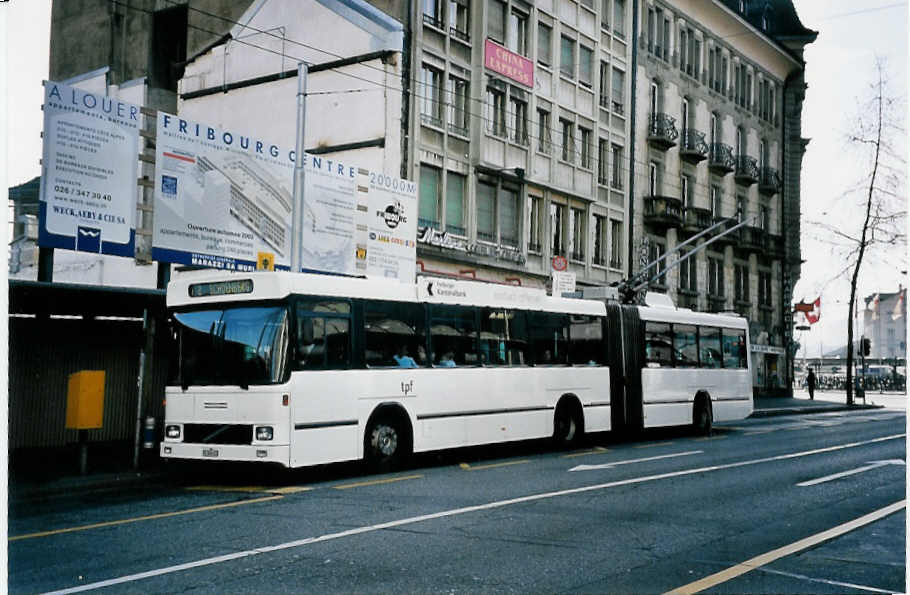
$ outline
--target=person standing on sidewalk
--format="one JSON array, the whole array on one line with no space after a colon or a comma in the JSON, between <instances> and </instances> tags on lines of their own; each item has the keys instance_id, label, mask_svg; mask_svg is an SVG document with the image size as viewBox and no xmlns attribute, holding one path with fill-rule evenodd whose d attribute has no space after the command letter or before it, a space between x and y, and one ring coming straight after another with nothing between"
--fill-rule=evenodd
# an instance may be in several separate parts
<instances>
[{"instance_id":1,"label":"person standing on sidewalk","mask_svg":"<svg viewBox=\"0 0 910 595\"><path fill-rule=\"evenodd\" d=\"M814 400L814 394L816 382L816 378L813 370L810 368L808 373L807 380L807 386L809 394L810 400Z\"/></svg>"}]
</instances>

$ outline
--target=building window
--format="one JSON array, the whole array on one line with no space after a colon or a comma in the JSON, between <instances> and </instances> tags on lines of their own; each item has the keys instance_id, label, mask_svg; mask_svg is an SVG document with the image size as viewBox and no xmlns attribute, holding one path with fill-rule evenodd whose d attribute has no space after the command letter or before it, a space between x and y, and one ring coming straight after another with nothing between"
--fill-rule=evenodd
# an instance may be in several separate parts
<instances>
[{"instance_id":1,"label":"building window","mask_svg":"<svg viewBox=\"0 0 910 595\"><path fill-rule=\"evenodd\" d=\"M571 217L569 233L572 250L570 256L572 260L583 262L585 258L585 211L581 209L570 208Z\"/></svg>"},{"instance_id":2,"label":"building window","mask_svg":"<svg viewBox=\"0 0 910 595\"><path fill-rule=\"evenodd\" d=\"M550 122L550 112L544 109L539 108L537 109L538 121L538 128L537 132L538 142L538 151L545 154L549 154L552 144Z\"/></svg>"},{"instance_id":3,"label":"building window","mask_svg":"<svg viewBox=\"0 0 910 595\"><path fill-rule=\"evenodd\" d=\"M622 221L610 219L610 267L616 269L621 269L623 260L622 256L623 236Z\"/></svg>"},{"instance_id":4,"label":"building window","mask_svg":"<svg viewBox=\"0 0 910 595\"><path fill-rule=\"evenodd\" d=\"M451 76L449 79L449 93L451 100L449 119L449 132L463 136L469 136L469 118L468 114L469 82L457 77Z\"/></svg>"},{"instance_id":5,"label":"building window","mask_svg":"<svg viewBox=\"0 0 910 595\"><path fill-rule=\"evenodd\" d=\"M696 253L690 251L679 254L682 261L679 266L679 290L697 293L697 264Z\"/></svg>"},{"instance_id":6,"label":"building window","mask_svg":"<svg viewBox=\"0 0 910 595\"><path fill-rule=\"evenodd\" d=\"M768 207L763 205L759 209L759 214L758 227L767 233L770 233L770 220L769 211Z\"/></svg>"},{"instance_id":7,"label":"building window","mask_svg":"<svg viewBox=\"0 0 910 595\"><path fill-rule=\"evenodd\" d=\"M498 0L487 0L488 12L488 21L487 36L498 43L503 44L505 40L505 26L506 4Z\"/></svg>"},{"instance_id":8,"label":"building window","mask_svg":"<svg viewBox=\"0 0 910 595\"><path fill-rule=\"evenodd\" d=\"M510 95L510 100L511 108L509 114L509 122L511 133L511 140L518 144L524 145L528 145L527 113L528 107L527 102L514 95Z\"/></svg>"},{"instance_id":9,"label":"building window","mask_svg":"<svg viewBox=\"0 0 910 595\"><path fill-rule=\"evenodd\" d=\"M608 62L604 61L601 61L599 71L599 105L605 108L609 108L609 75L610 71Z\"/></svg>"},{"instance_id":10,"label":"building window","mask_svg":"<svg viewBox=\"0 0 910 595\"><path fill-rule=\"evenodd\" d=\"M528 252L540 253L542 249L541 242L542 206L542 199L536 196L528 195L527 200L528 226Z\"/></svg>"},{"instance_id":11,"label":"building window","mask_svg":"<svg viewBox=\"0 0 910 595\"><path fill-rule=\"evenodd\" d=\"M618 38L625 38L625 0L614 0L613 32Z\"/></svg>"},{"instance_id":12,"label":"building window","mask_svg":"<svg viewBox=\"0 0 910 595\"><path fill-rule=\"evenodd\" d=\"M443 4L443 0L423 0L423 22L436 28L441 29L443 28L443 15L442 17Z\"/></svg>"},{"instance_id":13,"label":"building window","mask_svg":"<svg viewBox=\"0 0 910 595\"><path fill-rule=\"evenodd\" d=\"M606 31L609 31L609 27L610 5L610 0L602 0L601 5L601 28Z\"/></svg>"},{"instance_id":14,"label":"building window","mask_svg":"<svg viewBox=\"0 0 910 595\"><path fill-rule=\"evenodd\" d=\"M522 12L513 9L510 13L509 18L509 23L506 47L510 50L524 56L528 56L528 45L527 41L528 37L527 27L528 23L528 15Z\"/></svg>"},{"instance_id":15,"label":"building window","mask_svg":"<svg viewBox=\"0 0 910 595\"><path fill-rule=\"evenodd\" d=\"M736 264L734 268L735 278L735 300L738 302L749 302L749 270L748 265L740 264Z\"/></svg>"},{"instance_id":16,"label":"building window","mask_svg":"<svg viewBox=\"0 0 910 595\"><path fill-rule=\"evenodd\" d=\"M758 301L760 305L768 307L772 305L771 282L771 273L768 271L759 271Z\"/></svg>"},{"instance_id":17,"label":"building window","mask_svg":"<svg viewBox=\"0 0 910 595\"><path fill-rule=\"evenodd\" d=\"M576 43L574 39L565 36L561 36L560 45L560 73L567 78L574 79L575 75L575 47Z\"/></svg>"},{"instance_id":18,"label":"building window","mask_svg":"<svg viewBox=\"0 0 910 595\"><path fill-rule=\"evenodd\" d=\"M649 264L657 262L649 274L653 280L652 283L657 286L666 286L666 259L663 258L666 253L666 247L663 242L651 238L648 244L648 256Z\"/></svg>"},{"instance_id":19,"label":"building window","mask_svg":"<svg viewBox=\"0 0 910 595\"><path fill-rule=\"evenodd\" d=\"M488 118L488 124L491 133L495 136L503 137L507 136L505 105L505 92L499 89L488 87L487 92L487 108L492 112Z\"/></svg>"},{"instance_id":20,"label":"building window","mask_svg":"<svg viewBox=\"0 0 910 595\"><path fill-rule=\"evenodd\" d=\"M452 36L465 42L470 42L470 28L469 17L470 13L469 0L450 0L449 5L449 31Z\"/></svg>"},{"instance_id":21,"label":"building window","mask_svg":"<svg viewBox=\"0 0 910 595\"><path fill-rule=\"evenodd\" d=\"M538 36L537 40L538 56L538 62L543 65L548 66L552 65L552 28L542 22L538 24Z\"/></svg>"},{"instance_id":22,"label":"building window","mask_svg":"<svg viewBox=\"0 0 910 595\"><path fill-rule=\"evenodd\" d=\"M693 195L694 187L693 179L690 175L684 174L680 176L681 192L680 198L686 208L693 207L694 205L694 199Z\"/></svg>"},{"instance_id":23,"label":"building window","mask_svg":"<svg viewBox=\"0 0 910 595\"><path fill-rule=\"evenodd\" d=\"M614 67L612 75L612 111L621 115L624 113L624 72Z\"/></svg>"},{"instance_id":24,"label":"building window","mask_svg":"<svg viewBox=\"0 0 910 595\"><path fill-rule=\"evenodd\" d=\"M657 196L659 193L659 163L652 161L649 163L648 192L649 190L648 196Z\"/></svg>"},{"instance_id":25,"label":"building window","mask_svg":"<svg viewBox=\"0 0 910 595\"><path fill-rule=\"evenodd\" d=\"M607 262L607 248L608 244L607 229L607 220L604 216L594 214L594 233L593 242L594 240L592 259L593 264L602 266L606 266Z\"/></svg>"},{"instance_id":26,"label":"building window","mask_svg":"<svg viewBox=\"0 0 910 595\"><path fill-rule=\"evenodd\" d=\"M477 212L477 236L478 240L494 243L498 243L513 248L518 246L518 191L508 186L499 186L485 182L478 182L476 202Z\"/></svg>"},{"instance_id":27,"label":"building window","mask_svg":"<svg viewBox=\"0 0 910 595\"><path fill-rule=\"evenodd\" d=\"M439 229L438 211L440 191L440 169L427 165L421 164L420 169L419 202L418 225L422 227L431 227L435 229Z\"/></svg>"},{"instance_id":28,"label":"building window","mask_svg":"<svg viewBox=\"0 0 910 595\"><path fill-rule=\"evenodd\" d=\"M553 255L566 256L566 231L567 221L566 212L567 208L566 205L555 203L550 203L550 222L552 234L552 251Z\"/></svg>"},{"instance_id":29,"label":"building window","mask_svg":"<svg viewBox=\"0 0 910 595\"><path fill-rule=\"evenodd\" d=\"M611 186L612 188L621 190L623 188L622 181L622 156L623 150L621 146L613 144L612 147L611 178Z\"/></svg>"},{"instance_id":30,"label":"building window","mask_svg":"<svg viewBox=\"0 0 910 595\"><path fill-rule=\"evenodd\" d=\"M708 256L708 294L719 299L724 296L724 263L722 258Z\"/></svg>"},{"instance_id":31,"label":"building window","mask_svg":"<svg viewBox=\"0 0 910 595\"><path fill-rule=\"evenodd\" d=\"M562 160L570 163L574 162L574 155L575 151L573 130L574 126L572 122L566 119L560 118L561 140L562 145L561 156Z\"/></svg>"},{"instance_id":32,"label":"building window","mask_svg":"<svg viewBox=\"0 0 910 595\"><path fill-rule=\"evenodd\" d=\"M466 236L466 231L464 225L464 192L466 179L464 175L458 174L451 172L447 172L446 188L445 215L445 228L447 232L460 236Z\"/></svg>"},{"instance_id":33,"label":"building window","mask_svg":"<svg viewBox=\"0 0 910 595\"><path fill-rule=\"evenodd\" d=\"M442 128L443 123L442 116L442 103L441 99L442 83L442 72L424 64L421 71L423 89L421 107L421 123Z\"/></svg>"},{"instance_id":34,"label":"building window","mask_svg":"<svg viewBox=\"0 0 910 595\"><path fill-rule=\"evenodd\" d=\"M495 199L496 187L490 183L478 182L476 199L477 221L477 239L488 242L495 242L495 237L496 224L495 215Z\"/></svg>"},{"instance_id":35,"label":"building window","mask_svg":"<svg viewBox=\"0 0 910 595\"><path fill-rule=\"evenodd\" d=\"M591 169L592 131L583 127L579 127L580 135L580 166L587 169Z\"/></svg>"},{"instance_id":36,"label":"building window","mask_svg":"<svg viewBox=\"0 0 910 595\"><path fill-rule=\"evenodd\" d=\"M608 167L609 145L608 141L602 138L598 140L597 174L598 172L598 184L606 186L608 183Z\"/></svg>"},{"instance_id":37,"label":"building window","mask_svg":"<svg viewBox=\"0 0 910 595\"><path fill-rule=\"evenodd\" d=\"M712 217L716 219L722 216L721 210L722 196L721 187L718 185L711 185L711 201L710 205Z\"/></svg>"},{"instance_id":38,"label":"building window","mask_svg":"<svg viewBox=\"0 0 910 595\"><path fill-rule=\"evenodd\" d=\"M737 208L737 215L740 222L744 221L747 216L747 209L748 209L746 196L742 195L739 195L736 200Z\"/></svg>"},{"instance_id":39,"label":"building window","mask_svg":"<svg viewBox=\"0 0 910 595\"><path fill-rule=\"evenodd\" d=\"M593 51L589 48L583 45L579 45L579 81L584 85L588 87L592 87L593 67Z\"/></svg>"}]
</instances>

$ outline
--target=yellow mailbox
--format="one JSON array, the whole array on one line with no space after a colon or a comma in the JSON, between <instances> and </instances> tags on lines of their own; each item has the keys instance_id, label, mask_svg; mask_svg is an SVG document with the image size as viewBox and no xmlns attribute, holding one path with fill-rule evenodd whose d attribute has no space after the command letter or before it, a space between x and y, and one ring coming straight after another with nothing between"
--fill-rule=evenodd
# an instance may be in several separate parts
<instances>
[{"instance_id":1,"label":"yellow mailbox","mask_svg":"<svg viewBox=\"0 0 910 595\"><path fill-rule=\"evenodd\" d=\"M66 424L66 428L83 430L99 428L103 426L105 371L101 370L83 370L69 375L68 382Z\"/></svg>"}]
</instances>

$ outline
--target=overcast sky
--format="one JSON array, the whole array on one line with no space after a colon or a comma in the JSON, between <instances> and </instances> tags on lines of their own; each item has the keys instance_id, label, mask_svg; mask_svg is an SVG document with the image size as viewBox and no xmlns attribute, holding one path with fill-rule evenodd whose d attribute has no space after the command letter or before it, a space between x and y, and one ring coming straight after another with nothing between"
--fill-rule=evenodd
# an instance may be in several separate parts
<instances>
[{"instance_id":1,"label":"overcast sky","mask_svg":"<svg viewBox=\"0 0 910 595\"><path fill-rule=\"evenodd\" d=\"M845 141L862 104L871 97L870 85L874 82L874 63L877 55L885 59L892 93L907 100L908 17L907 3L884 0L793 0L804 25L820 32L817 41L808 47L805 54L808 88L803 113L803 136L811 139L803 162L802 179L802 211L805 219L824 221L851 235L858 235L862 215L861 194L844 196L844 191L862 179L868 170ZM6 19L8 136L7 185L13 186L39 175L42 88L40 82L48 77L48 51L50 0L13 0L0 4L0 19ZM810 357L823 348L826 352L845 343L849 282L833 275L847 264L829 244L831 234L804 222L802 228L803 273L794 293L794 300L822 298L822 319L807 332L799 333ZM907 255L905 249L893 254L872 254L860 280L860 297L876 292L896 292L899 283L907 284Z\"/></svg>"}]
</instances>

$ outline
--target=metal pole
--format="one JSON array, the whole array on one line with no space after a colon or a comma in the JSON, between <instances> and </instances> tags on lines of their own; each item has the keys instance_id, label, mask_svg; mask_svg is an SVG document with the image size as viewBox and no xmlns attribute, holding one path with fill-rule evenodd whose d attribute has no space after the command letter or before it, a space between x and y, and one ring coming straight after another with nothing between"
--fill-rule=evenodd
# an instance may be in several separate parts
<instances>
[{"instance_id":1,"label":"metal pole","mask_svg":"<svg viewBox=\"0 0 910 595\"><path fill-rule=\"evenodd\" d=\"M303 267L303 248L302 237L304 226L304 199L305 177L304 161L305 143L305 102L308 68L306 63L300 62L298 66L297 120L293 192L294 196L292 214L291 239L291 259L290 270L298 273Z\"/></svg>"},{"instance_id":2,"label":"metal pole","mask_svg":"<svg viewBox=\"0 0 910 595\"><path fill-rule=\"evenodd\" d=\"M142 414L143 396L145 385L145 380L146 342L140 352L139 365L139 373L137 383L137 398L136 419L134 443L133 470L138 470L139 466L140 446L140 440L142 429ZM144 309L143 316L143 327L144 335L148 335L149 313L148 309Z\"/></svg>"}]
</instances>

